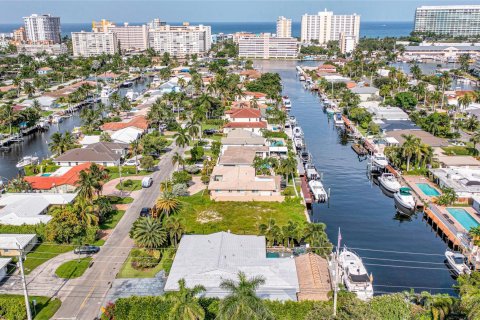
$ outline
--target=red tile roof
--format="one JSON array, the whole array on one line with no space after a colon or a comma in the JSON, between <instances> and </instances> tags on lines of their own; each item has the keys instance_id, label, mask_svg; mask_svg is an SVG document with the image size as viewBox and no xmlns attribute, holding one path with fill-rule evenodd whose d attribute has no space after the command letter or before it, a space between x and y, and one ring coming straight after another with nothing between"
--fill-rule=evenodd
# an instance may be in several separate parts
<instances>
[{"instance_id":1,"label":"red tile roof","mask_svg":"<svg viewBox=\"0 0 480 320\"><path fill-rule=\"evenodd\" d=\"M261 92L252 92L247 91L243 92L244 94L244 95L248 96L252 96L256 98L265 98L266 96L266 94Z\"/></svg>"},{"instance_id":2,"label":"red tile roof","mask_svg":"<svg viewBox=\"0 0 480 320\"><path fill-rule=\"evenodd\" d=\"M31 184L32 188L38 190L50 190L54 186L68 185L75 186L78 180L79 172L86 169L90 167L91 163L85 163L73 167L69 170L62 176L26 176L24 179Z\"/></svg>"},{"instance_id":3,"label":"red tile roof","mask_svg":"<svg viewBox=\"0 0 480 320\"><path fill-rule=\"evenodd\" d=\"M267 123L262 121L258 122L232 122L228 123L223 127L228 128L267 128Z\"/></svg>"},{"instance_id":4,"label":"red tile roof","mask_svg":"<svg viewBox=\"0 0 480 320\"><path fill-rule=\"evenodd\" d=\"M112 122L106 123L101 126L101 129L107 131L116 131L129 127L134 127L145 130L148 128L148 123L145 117L141 116L137 116L126 122Z\"/></svg>"},{"instance_id":5,"label":"red tile roof","mask_svg":"<svg viewBox=\"0 0 480 320\"><path fill-rule=\"evenodd\" d=\"M260 110L256 109L248 108L245 108L241 109L232 109L230 113L230 117L233 118L261 118L261 114Z\"/></svg>"}]
</instances>

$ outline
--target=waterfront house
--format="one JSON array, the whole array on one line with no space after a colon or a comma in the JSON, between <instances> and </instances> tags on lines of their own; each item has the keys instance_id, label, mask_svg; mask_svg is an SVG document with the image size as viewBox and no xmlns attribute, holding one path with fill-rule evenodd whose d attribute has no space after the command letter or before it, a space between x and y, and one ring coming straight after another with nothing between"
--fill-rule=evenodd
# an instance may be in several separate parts
<instances>
[{"instance_id":1,"label":"waterfront house","mask_svg":"<svg viewBox=\"0 0 480 320\"><path fill-rule=\"evenodd\" d=\"M222 146L222 150L224 150L231 146L262 146L266 145L266 139L260 135L247 130L239 129L231 129L227 134L227 136L222 138L221 141Z\"/></svg>"},{"instance_id":2,"label":"waterfront house","mask_svg":"<svg viewBox=\"0 0 480 320\"><path fill-rule=\"evenodd\" d=\"M7 193L0 198L0 224L15 225L22 225L24 224L33 225L41 223L46 223L51 220L51 216L47 214L50 207L54 205L65 205L73 202L77 194L69 193L62 194L58 193Z\"/></svg>"},{"instance_id":3,"label":"waterfront house","mask_svg":"<svg viewBox=\"0 0 480 320\"><path fill-rule=\"evenodd\" d=\"M249 108L243 108L239 109L232 109L225 111L225 119L231 122L260 122L262 119L261 112L259 109Z\"/></svg>"},{"instance_id":4,"label":"waterfront house","mask_svg":"<svg viewBox=\"0 0 480 320\"><path fill-rule=\"evenodd\" d=\"M80 171L88 169L91 165L91 163L85 163L72 167L62 167L55 171L51 173L34 176L25 176L25 181L29 182L33 190L44 192L58 192L63 193L74 192L76 187L79 176Z\"/></svg>"},{"instance_id":5,"label":"waterfront house","mask_svg":"<svg viewBox=\"0 0 480 320\"><path fill-rule=\"evenodd\" d=\"M281 194L281 176L257 176L255 170L252 166L221 166L217 165L213 169L208 187L212 199L218 201L266 201L281 202L285 199Z\"/></svg>"},{"instance_id":6,"label":"waterfront house","mask_svg":"<svg viewBox=\"0 0 480 320\"><path fill-rule=\"evenodd\" d=\"M409 136L407 135L412 135L416 137L421 139L422 142L432 147L445 147L449 145L448 141L445 139L437 137L423 130L419 129L407 129L405 130L398 130L388 131L386 134L387 137L393 137L402 145L405 140L404 135Z\"/></svg>"},{"instance_id":7,"label":"waterfront house","mask_svg":"<svg viewBox=\"0 0 480 320\"><path fill-rule=\"evenodd\" d=\"M223 150L220 156L218 161L218 165L225 166L252 166L256 156L263 158L267 157L269 154L269 146L230 146Z\"/></svg>"},{"instance_id":8,"label":"waterfront house","mask_svg":"<svg viewBox=\"0 0 480 320\"><path fill-rule=\"evenodd\" d=\"M144 131L135 127L128 127L124 128L114 132L110 135L113 142L120 143L129 144L132 142L137 140L142 135Z\"/></svg>"},{"instance_id":9,"label":"waterfront house","mask_svg":"<svg viewBox=\"0 0 480 320\"><path fill-rule=\"evenodd\" d=\"M83 148L77 148L69 150L54 159L55 165L71 167L79 165L79 164L92 162L106 167L117 166L119 165L121 160L128 152L129 146L128 144L111 142L98 142Z\"/></svg>"},{"instance_id":10,"label":"waterfront house","mask_svg":"<svg viewBox=\"0 0 480 320\"><path fill-rule=\"evenodd\" d=\"M429 169L436 183L442 188L452 188L456 193L460 200L470 199L476 196L480 195L480 168L478 167L473 168L469 167L465 167L452 167Z\"/></svg>"},{"instance_id":11,"label":"waterfront house","mask_svg":"<svg viewBox=\"0 0 480 320\"><path fill-rule=\"evenodd\" d=\"M330 64L324 64L322 65L321 65L316 69L318 77L326 74L336 73L337 71L336 67Z\"/></svg>"},{"instance_id":12,"label":"waterfront house","mask_svg":"<svg viewBox=\"0 0 480 320\"><path fill-rule=\"evenodd\" d=\"M103 124L100 128L104 131L110 133L130 127L138 129L142 131L143 132L147 130L148 128L148 123L147 119L143 116L138 116L128 119L126 119L120 122L108 122Z\"/></svg>"},{"instance_id":13,"label":"waterfront house","mask_svg":"<svg viewBox=\"0 0 480 320\"><path fill-rule=\"evenodd\" d=\"M47 95L43 95L34 99L29 99L22 102L21 105L27 107L32 107L34 103L35 99L38 102L42 110L47 110L47 111L53 108L57 108L58 107L57 98L48 96Z\"/></svg>"},{"instance_id":14,"label":"waterfront house","mask_svg":"<svg viewBox=\"0 0 480 320\"><path fill-rule=\"evenodd\" d=\"M260 110L254 109L238 109L226 112L225 116L227 120L232 121L224 125L223 129L224 133L228 133L234 129L241 129L253 132L254 133L260 135L263 129L267 129L268 125L266 121L262 121L261 114Z\"/></svg>"},{"instance_id":15,"label":"waterfront house","mask_svg":"<svg viewBox=\"0 0 480 320\"><path fill-rule=\"evenodd\" d=\"M21 250L25 254L29 252L36 246L37 242L37 238L36 234L0 234L0 256L5 257L18 257Z\"/></svg>"},{"instance_id":16,"label":"waterfront house","mask_svg":"<svg viewBox=\"0 0 480 320\"><path fill-rule=\"evenodd\" d=\"M250 101L255 100L259 103L262 104L266 104L267 100L266 94L261 92L256 92L244 91L243 93L243 97L237 99L237 100L241 100Z\"/></svg>"},{"instance_id":17,"label":"waterfront house","mask_svg":"<svg viewBox=\"0 0 480 320\"><path fill-rule=\"evenodd\" d=\"M368 101L376 99L379 99L379 89L374 87L361 86L357 86L355 87L350 89L351 92L358 95L360 99L360 101Z\"/></svg>"},{"instance_id":18,"label":"waterfront house","mask_svg":"<svg viewBox=\"0 0 480 320\"><path fill-rule=\"evenodd\" d=\"M165 291L177 291L179 279L185 279L187 287L192 287L196 285L202 285L206 288L205 297L225 298L230 292L220 287L222 280L237 280L239 271L245 272L247 278L262 276L265 280L265 284L259 287L255 293L261 298L265 299L285 301L289 300L296 301L299 288L294 258L267 258L267 250L265 237L252 235L237 235L226 232L219 232L207 235L184 235L181 240L170 272L165 287Z\"/></svg>"},{"instance_id":19,"label":"waterfront house","mask_svg":"<svg viewBox=\"0 0 480 320\"><path fill-rule=\"evenodd\" d=\"M101 135L85 135L79 140L79 144L83 147L96 143L100 142Z\"/></svg>"}]
</instances>

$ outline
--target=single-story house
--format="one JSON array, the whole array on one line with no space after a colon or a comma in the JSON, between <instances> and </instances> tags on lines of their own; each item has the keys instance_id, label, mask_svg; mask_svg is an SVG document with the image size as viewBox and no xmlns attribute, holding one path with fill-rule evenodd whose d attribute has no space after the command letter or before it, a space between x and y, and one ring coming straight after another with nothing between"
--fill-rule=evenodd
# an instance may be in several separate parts
<instances>
[{"instance_id":1,"label":"single-story house","mask_svg":"<svg viewBox=\"0 0 480 320\"><path fill-rule=\"evenodd\" d=\"M77 194L71 193L7 193L0 198L0 224L16 225L20 225L24 224L33 225L41 223L46 223L53 218L47 214L50 207L54 205L65 205L73 202Z\"/></svg>"},{"instance_id":2,"label":"single-story house","mask_svg":"<svg viewBox=\"0 0 480 320\"><path fill-rule=\"evenodd\" d=\"M250 166L225 166L217 165L213 169L208 187L212 199L218 201L266 201L281 202L285 199L281 194L281 176L257 176L254 168Z\"/></svg>"},{"instance_id":3,"label":"single-story house","mask_svg":"<svg viewBox=\"0 0 480 320\"><path fill-rule=\"evenodd\" d=\"M147 119L143 116L137 116L132 118L121 122L109 122L104 124L100 127L103 131L112 132L116 131L130 127L136 128L140 130L143 132L148 129L148 123Z\"/></svg>"},{"instance_id":4,"label":"single-story house","mask_svg":"<svg viewBox=\"0 0 480 320\"><path fill-rule=\"evenodd\" d=\"M131 142L135 141L142 135L144 131L135 127L128 127L121 129L112 133L111 136L112 141L118 143L130 144Z\"/></svg>"},{"instance_id":5,"label":"single-story house","mask_svg":"<svg viewBox=\"0 0 480 320\"><path fill-rule=\"evenodd\" d=\"M432 147L444 147L449 145L448 141L445 139L437 137L423 130L415 130L409 129L407 130L395 130L387 132L386 135L389 137L394 137L402 145L405 140L402 135L412 135L421 139L423 143L424 143Z\"/></svg>"},{"instance_id":6,"label":"single-story house","mask_svg":"<svg viewBox=\"0 0 480 320\"><path fill-rule=\"evenodd\" d=\"M41 108L45 110L47 110L58 107L58 105L56 102L57 98L52 97L45 95L32 99L31 99L23 101L20 105L28 107L32 107L34 103L35 100L39 103Z\"/></svg>"},{"instance_id":7,"label":"single-story house","mask_svg":"<svg viewBox=\"0 0 480 320\"><path fill-rule=\"evenodd\" d=\"M227 166L251 166L256 156L263 158L267 157L269 153L269 146L231 146L224 149L218 161L218 165Z\"/></svg>"},{"instance_id":8,"label":"single-story house","mask_svg":"<svg viewBox=\"0 0 480 320\"><path fill-rule=\"evenodd\" d=\"M101 135L85 135L80 139L79 144L84 147L92 144L100 142Z\"/></svg>"},{"instance_id":9,"label":"single-story house","mask_svg":"<svg viewBox=\"0 0 480 320\"><path fill-rule=\"evenodd\" d=\"M0 281L1 281L7 276L8 270L8 266L12 260L11 258L0 258Z\"/></svg>"},{"instance_id":10,"label":"single-story house","mask_svg":"<svg viewBox=\"0 0 480 320\"><path fill-rule=\"evenodd\" d=\"M379 89L374 87L361 86L357 86L355 87L350 89L351 92L358 95L361 101L367 101L378 98L379 96Z\"/></svg>"},{"instance_id":11,"label":"single-story house","mask_svg":"<svg viewBox=\"0 0 480 320\"><path fill-rule=\"evenodd\" d=\"M34 190L39 190L43 192L59 192L63 193L70 192L74 192L76 187L77 182L79 178L80 171L88 169L92 163L83 163L73 167L62 167L48 176L25 176L25 181L29 182Z\"/></svg>"},{"instance_id":12,"label":"single-story house","mask_svg":"<svg viewBox=\"0 0 480 320\"><path fill-rule=\"evenodd\" d=\"M55 158L54 161L56 165L72 167L84 163L95 163L107 167L118 166L122 157L124 157L127 153L129 148L129 144L110 142L98 142L83 148L77 148L69 150Z\"/></svg>"},{"instance_id":13,"label":"single-story house","mask_svg":"<svg viewBox=\"0 0 480 320\"><path fill-rule=\"evenodd\" d=\"M468 199L480 195L480 168L477 167L473 168L460 166L462 167L454 167L430 169L430 171L434 178L434 181L442 188L446 187L454 190L459 198Z\"/></svg>"},{"instance_id":14,"label":"single-story house","mask_svg":"<svg viewBox=\"0 0 480 320\"><path fill-rule=\"evenodd\" d=\"M49 67L42 67L37 70L37 75L46 75L54 71L53 70L53 69Z\"/></svg>"},{"instance_id":15,"label":"single-story house","mask_svg":"<svg viewBox=\"0 0 480 320\"><path fill-rule=\"evenodd\" d=\"M256 92L244 91L243 93L243 97L242 97L238 100L244 100L248 101L255 100L259 103L264 104L267 102L267 98L265 93L260 92Z\"/></svg>"},{"instance_id":16,"label":"single-story house","mask_svg":"<svg viewBox=\"0 0 480 320\"><path fill-rule=\"evenodd\" d=\"M36 234L0 234L0 256L7 257L14 257L19 256L21 250L25 254L29 252L36 246L37 242L37 238Z\"/></svg>"},{"instance_id":17,"label":"single-story house","mask_svg":"<svg viewBox=\"0 0 480 320\"><path fill-rule=\"evenodd\" d=\"M230 293L219 286L223 280L238 280L238 272L244 272L248 278L262 276L265 280L265 284L259 287L256 292L259 297L263 299L286 301L297 301L297 294L299 287L294 259L288 258L267 258L266 240L264 236L246 235L237 235L226 232L219 232L207 235L184 235L181 240L170 272L165 285L165 292L179 290L178 281L185 278L187 288L202 284L206 289L205 296L223 298Z\"/></svg>"},{"instance_id":18,"label":"single-story house","mask_svg":"<svg viewBox=\"0 0 480 320\"><path fill-rule=\"evenodd\" d=\"M267 122L263 121L260 121L256 122L230 122L225 125L224 125L223 129L224 133L228 133L235 129L241 129L249 131L258 135L260 135L262 131L262 129L267 129L268 125Z\"/></svg>"},{"instance_id":19,"label":"single-story house","mask_svg":"<svg viewBox=\"0 0 480 320\"><path fill-rule=\"evenodd\" d=\"M266 139L261 136L250 131L245 130L241 129L232 129L227 133L227 137L221 138L222 149L224 150L231 146L262 146L266 145Z\"/></svg>"}]
</instances>

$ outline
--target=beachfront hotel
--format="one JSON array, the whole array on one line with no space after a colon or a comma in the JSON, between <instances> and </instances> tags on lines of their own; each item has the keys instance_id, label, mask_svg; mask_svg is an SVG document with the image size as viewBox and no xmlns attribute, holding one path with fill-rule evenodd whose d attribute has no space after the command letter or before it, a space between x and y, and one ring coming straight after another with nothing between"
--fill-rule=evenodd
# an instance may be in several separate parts
<instances>
[{"instance_id":1,"label":"beachfront hotel","mask_svg":"<svg viewBox=\"0 0 480 320\"><path fill-rule=\"evenodd\" d=\"M340 40L341 33L342 35L355 37L357 43L358 42L360 31L360 15L355 14L349 15L334 15L333 12L326 10L315 15L303 14L301 22L301 41L304 43L309 43L313 41L317 41L321 44L327 43L328 41L335 40L335 41Z\"/></svg>"},{"instance_id":2,"label":"beachfront hotel","mask_svg":"<svg viewBox=\"0 0 480 320\"><path fill-rule=\"evenodd\" d=\"M60 17L54 17L49 14L40 15L36 14L31 15L23 18L26 36L28 41L35 43L61 43L60 22Z\"/></svg>"},{"instance_id":3,"label":"beachfront hotel","mask_svg":"<svg viewBox=\"0 0 480 320\"><path fill-rule=\"evenodd\" d=\"M288 19L282 16L281 16L277 19L276 30L276 36L279 38L291 38L292 20Z\"/></svg>"},{"instance_id":4,"label":"beachfront hotel","mask_svg":"<svg viewBox=\"0 0 480 320\"><path fill-rule=\"evenodd\" d=\"M422 6L416 9L415 17L414 30L416 32L428 32L453 36L473 36L480 35L480 5L453 5L451 6Z\"/></svg>"},{"instance_id":5,"label":"beachfront hotel","mask_svg":"<svg viewBox=\"0 0 480 320\"><path fill-rule=\"evenodd\" d=\"M292 59L298 57L298 42L296 38L286 38L274 37L268 33L263 33L261 34L246 34L238 38L239 53L239 57L255 59Z\"/></svg>"},{"instance_id":6,"label":"beachfront hotel","mask_svg":"<svg viewBox=\"0 0 480 320\"><path fill-rule=\"evenodd\" d=\"M197 54L202 55L206 54L211 48L211 27L202 25L192 26L186 23L181 26L161 25L154 29L149 30L148 35L149 47L161 54L167 52L173 56L178 57L184 57L187 55Z\"/></svg>"},{"instance_id":7,"label":"beachfront hotel","mask_svg":"<svg viewBox=\"0 0 480 320\"><path fill-rule=\"evenodd\" d=\"M117 35L113 32L87 32L84 31L80 32L72 32L71 34L72 38L73 54L76 58L77 56L88 57L95 56L103 54L114 54L118 52L118 42Z\"/></svg>"}]
</instances>

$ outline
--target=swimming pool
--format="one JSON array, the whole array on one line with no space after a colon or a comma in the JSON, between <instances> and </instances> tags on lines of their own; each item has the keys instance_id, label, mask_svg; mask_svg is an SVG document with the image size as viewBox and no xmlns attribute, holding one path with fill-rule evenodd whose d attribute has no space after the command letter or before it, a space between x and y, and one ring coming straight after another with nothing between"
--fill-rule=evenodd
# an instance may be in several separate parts
<instances>
[{"instance_id":1,"label":"swimming pool","mask_svg":"<svg viewBox=\"0 0 480 320\"><path fill-rule=\"evenodd\" d=\"M461 208L447 208L447 211L465 228L468 232L472 227L476 227L480 225L480 223L469 214L465 209Z\"/></svg>"},{"instance_id":2,"label":"swimming pool","mask_svg":"<svg viewBox=\"0 0 480 320\"><path fill-rule=\"evenodd\" d=\"M44 177L48 177L51 176L51 173L44 173L40 176Z\"/></svg>"},{"instance_id":3,"label":"swimming pool","mask_svg":"<svg viewBox=\"0 0 480 320\"><path fill-rule=\"evenodd\" d=\"M438 191L427 183L416 183L417 186L425 195L430 196L438 196L441 194Z\"/></svg>"}]
</instances>

